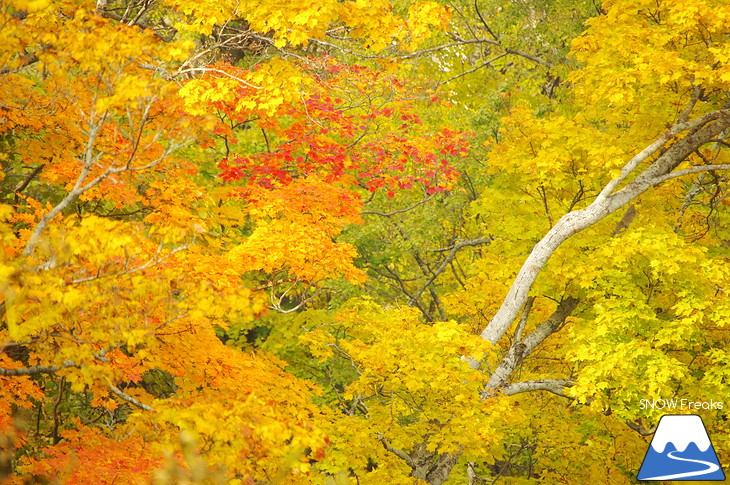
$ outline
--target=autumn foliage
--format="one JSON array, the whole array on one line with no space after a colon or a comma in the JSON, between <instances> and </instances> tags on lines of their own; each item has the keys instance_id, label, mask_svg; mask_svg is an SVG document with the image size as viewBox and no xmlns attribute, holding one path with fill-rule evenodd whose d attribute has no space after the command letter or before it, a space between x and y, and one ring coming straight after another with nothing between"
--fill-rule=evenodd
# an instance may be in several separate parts
<instances>
[{"instance_id":1,"label":"autumn foliage","mask_svg":"<svg viewBox=\"0 0 730 485\"><path fill-rule=\"evenodd\" d=\"M253 484L632 483L661 411L639 404L648 398L730 403L728 212L730 49L730 7L717 0L566 2L525 1L525 9L495 2L289 0L278 2L199 0L6 0L0 8L0 484ZM730 462L727 408L677 409L702 414L722 463Z\"/></svg>"}]
</instances>

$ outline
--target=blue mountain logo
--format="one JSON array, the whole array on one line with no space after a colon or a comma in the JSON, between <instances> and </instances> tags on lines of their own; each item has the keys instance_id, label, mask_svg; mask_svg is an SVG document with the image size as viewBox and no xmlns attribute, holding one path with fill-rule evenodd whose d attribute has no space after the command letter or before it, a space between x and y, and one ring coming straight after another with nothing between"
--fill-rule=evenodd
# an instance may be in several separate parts
<instances>
[{"instance_id":1,"label":"blue mountain logo","mask_svg":"<svg viewBox=\"0 0 730 485\"><path fill-rule=\"evenodd\" d=\"M641 466L637 479L641 481L679 481L690 480L713 481L724 481L725 477L701 417L697 415L666 415L661 418L656 431Z\"/></svg>"}]
</instances>

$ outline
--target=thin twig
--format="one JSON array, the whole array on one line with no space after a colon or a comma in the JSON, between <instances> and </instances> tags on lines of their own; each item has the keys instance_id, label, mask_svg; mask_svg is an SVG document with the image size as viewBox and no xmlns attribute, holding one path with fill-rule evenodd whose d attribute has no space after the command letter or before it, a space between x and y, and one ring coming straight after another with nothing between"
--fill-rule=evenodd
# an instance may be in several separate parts
<instances>
[{"instance_id":1,"label":"thin twig","mask_svg":"<svg viewBox=\"0 0 730 485\"><path fill-rule=\"evenodd\" d=\"M391 212L385 213L377 211L361 211L359 215L376 215L384 217L390 217L394 215L408 212L425 203L429 201L435 197L434 193L411 206L403 209L399 209Z\"/></svg>"}]
</instances>

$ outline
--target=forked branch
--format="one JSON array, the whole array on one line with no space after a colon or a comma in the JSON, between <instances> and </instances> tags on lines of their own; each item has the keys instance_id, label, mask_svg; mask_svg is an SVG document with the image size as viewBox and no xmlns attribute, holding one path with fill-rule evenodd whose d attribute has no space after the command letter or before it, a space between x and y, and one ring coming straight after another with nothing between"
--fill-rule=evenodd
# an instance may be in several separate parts
<instances>
[{"instance_id":1,"label":"forked branch","mask_svg":"<svg viewBox=\"0 0 730 485\"><path fill-rule=\"evenodd\" d=\"M706 165L673 172L693 152L716 138L730 127L730 109L722 109L686 122L679 122L641 151L626 164L618 177L609 182L594 201L586 208L569 212L563 216L533 248L512 284L499 309L481 334L482 338L493 343L498 342L514 321L527 300L530 289L547 262L560 245L573 235L590 227L619 209L629 204L650 188L670 179L695 172L724 169L726 165ZM620 185L633 175L641 164L660 151L664 149L652 162L621 189ZM683 138L677 139L679 134L688 132Z\"/></svg>"}]
</instances>

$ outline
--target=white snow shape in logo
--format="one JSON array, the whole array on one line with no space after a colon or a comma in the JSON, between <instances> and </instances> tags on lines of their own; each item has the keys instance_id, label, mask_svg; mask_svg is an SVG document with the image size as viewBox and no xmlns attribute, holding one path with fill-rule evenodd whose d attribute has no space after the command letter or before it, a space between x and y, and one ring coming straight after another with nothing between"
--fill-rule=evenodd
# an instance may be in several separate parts
<instances>
[{"instance_id":1,"label":"white snow shape in logo","mask_svg":"<svg viewBox=\"0 0 730 485\"><path fill-rule=\"evenodd\" d=\"M712 445L700 417L696 415L667 415L662 418L662 424L656 432L651 444L655 451L659 453L663 453L666 446L669 442L673 443L676 448L679 452L685 451L688 445L693 442L696 444L700 451L704 452Z\"/></svg>"}]
</instances>

